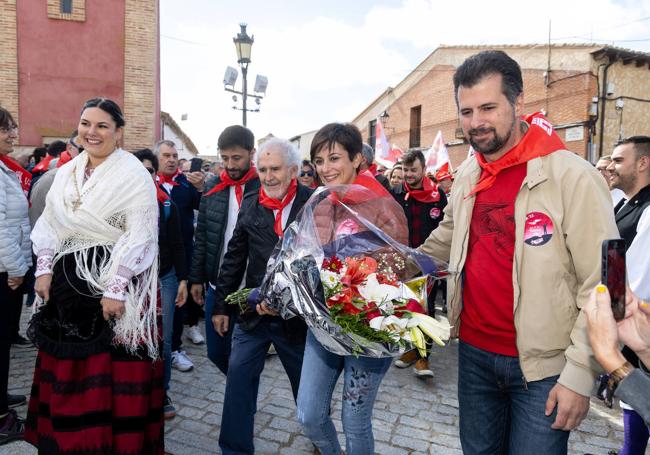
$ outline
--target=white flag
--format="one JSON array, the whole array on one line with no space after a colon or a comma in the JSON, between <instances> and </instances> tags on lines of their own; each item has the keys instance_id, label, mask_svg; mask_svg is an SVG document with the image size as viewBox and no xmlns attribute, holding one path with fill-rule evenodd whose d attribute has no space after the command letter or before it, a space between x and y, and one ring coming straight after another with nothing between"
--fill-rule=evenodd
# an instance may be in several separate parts
<instances>
[{"instance_id":1,"label":"white flag","mask_svg":"<svg viewBox=\"0 0 650 455\"><path fill-rule=\"evenodd\" d=\"M448 151L443 138L441 130L438 132L429 151L425 154L426 164L426 171L433 173L443 165L446 163L450 162Z\"/></svg>"}]
</instances>

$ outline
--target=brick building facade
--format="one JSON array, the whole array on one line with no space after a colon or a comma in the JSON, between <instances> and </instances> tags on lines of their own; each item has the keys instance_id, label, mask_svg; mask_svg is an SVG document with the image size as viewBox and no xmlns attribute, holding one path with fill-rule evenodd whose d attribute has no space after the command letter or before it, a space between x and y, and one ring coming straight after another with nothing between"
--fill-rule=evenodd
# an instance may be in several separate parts
<instances>
[{"instance_id":1,"label":"brick building facade","mask_svg":"<svg viewBox=\"0 0 650 455\"><path fill-rule=\"evenodd\" d=\"M374 142L373 124L382 115L387 140L405 150L415 148L428 150L440 129L447 144L453 167L457 166L466 158L469 146L462 136L454 97L452 77L456 68L469 56L486 49L497 49L505 51L519 63L523 70L525 112L545 111L569 150L593 162L600 156L610 154L618 138L639 134L650 135L647 119L650 115L650 54L597 45L537 45L517 46L443 46L435 50L403 80L393 88L389 88L352 121L360 128L365 139L370 143Z\"/></svg>"},{"instance_id":2,"label":"brick building facade","mask_svg":"<svg viewBox=\"0 0 650 455\"><path fill-rule=\"evenodd\" d=\"M159 0L113 0L105 2L82 0L0 0L0 86L0 105L11 111L20 126L17 150L29 150L55 139L68 137L77 126L80 108L85 100L100 96L111 98L122 106L126 121L124 147L130 149L150 146L160 137Z\"/></svg>"}]
</instances>

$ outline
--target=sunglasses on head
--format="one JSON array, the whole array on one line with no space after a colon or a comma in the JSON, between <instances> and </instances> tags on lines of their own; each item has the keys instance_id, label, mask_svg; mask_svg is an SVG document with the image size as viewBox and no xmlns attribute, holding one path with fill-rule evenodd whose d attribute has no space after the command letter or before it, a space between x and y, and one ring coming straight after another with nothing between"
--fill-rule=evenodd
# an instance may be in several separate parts
<instances>
[{"instance_id":1,"label":"sunglasses on head","mask_svg":"<svg viewBox=\"0 0 650 455\"><path fill-rule=\"evenodd\" d=\"M307 176L311 177L314 176L314 172L310 170L308 171L301 171L300 176L302 177Z\"/></svg>"}]
</instances>

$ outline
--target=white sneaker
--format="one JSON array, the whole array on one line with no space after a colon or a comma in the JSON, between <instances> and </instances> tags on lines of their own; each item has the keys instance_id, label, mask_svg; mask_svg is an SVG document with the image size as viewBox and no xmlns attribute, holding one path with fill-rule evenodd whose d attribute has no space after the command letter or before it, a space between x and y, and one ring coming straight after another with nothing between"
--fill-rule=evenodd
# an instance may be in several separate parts
<instances>
[{"instance_id":1,"label":"white sneaker","mask_svg":"<svg viewBox=\"0 0 650 455\"><path fill-rule=\"evenodd\" d=\"M186 338L188 338L193 344L198 345L206 343L204 338L200 332L198 325L195 325L188 328L185 333Z\"/></svg>"},{"instance_id":2,"label":"white sneaker","mask_svg":"<svg viewBox=\"0 0 650 455\"><path fill-rule=\"evenodd\" d=\"M194 366L193 363L184 351L173 351L171 357L171 366L176 369L182 372L186 372L192 370Z\"/></svg>"}]
</instances>

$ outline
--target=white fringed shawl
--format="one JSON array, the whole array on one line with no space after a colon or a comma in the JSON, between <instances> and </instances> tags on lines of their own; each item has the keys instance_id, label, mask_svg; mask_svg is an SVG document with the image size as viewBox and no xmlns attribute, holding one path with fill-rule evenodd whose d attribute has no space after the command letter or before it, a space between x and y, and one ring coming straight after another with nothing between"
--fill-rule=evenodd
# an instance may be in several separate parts
<instances>
[{"instance_id":1,"label":"white fringed shawl","mask_svg":"<svg viewBox=\"0 0 650 455\"><path fill-rule=\"evenodd\" d=\"M114 323L115 343L123 346L133 354L139 346L145 346L150 357L158 358L157 310L156 306L158 271L157 249L158 245L158 207L155 188L151 177L140 161L131 154L118 148L103 163L99 165L84 183L84 175L89 156L85 152L59 169L47 197L45 210L34 229L34 236L52 236L56 240L46 242L53 246L53 264L64 255L74 253L78 276L87 282L91 290L98 295L103 294L107 287L114 279L128 252L136 247L148 253L154 247L155 254L143 254L138 257L135 280L130 280L126 292L125 313ZM105 259L99 265L88 262L87 250L92 247L105 249ZM80 203L75 211L75 203L81 194Z\"/></svg>"}]
</instances>

